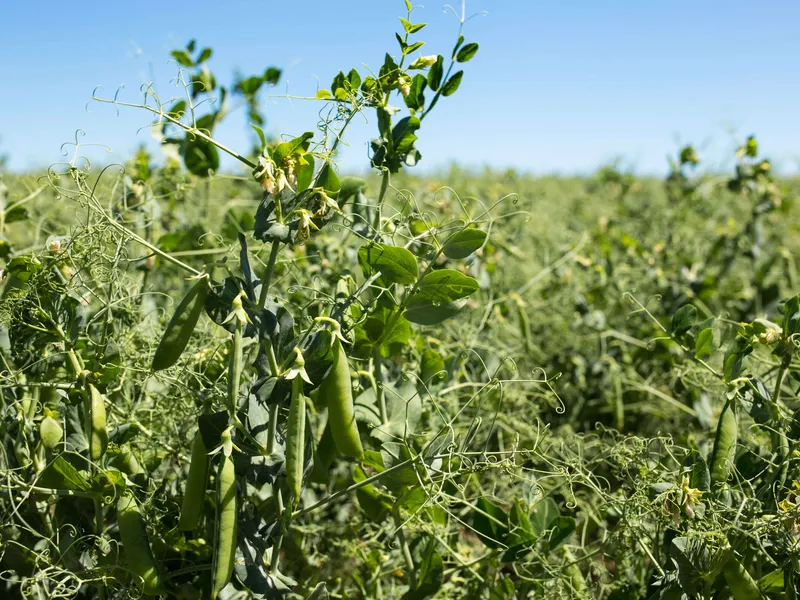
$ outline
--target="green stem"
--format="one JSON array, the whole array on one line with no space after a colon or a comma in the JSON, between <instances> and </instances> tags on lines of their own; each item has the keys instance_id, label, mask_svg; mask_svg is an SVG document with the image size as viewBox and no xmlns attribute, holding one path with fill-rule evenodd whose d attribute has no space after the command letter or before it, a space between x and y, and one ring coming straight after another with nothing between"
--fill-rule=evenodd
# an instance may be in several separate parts
<instances>
[{"instance_id":1,"label":"green stem","mask_svg":"<svg viewBox=\"0 0 800 600\"><path fill-rule=\"evenodd\" d=\"M377 402L380 412L382 422L385 426L389 422L383 382L381 347L378 342L373 348L373 375L375 383L375 390Z\"/></svg>"},{"instance_id":2,"label":"green stem","mask_svg":"<svg viewBox=\"0 0 800 600\"><path fill-rule=\"evenodd\" d=\"M378 199L377 199L373 224L373 228L378 234L382 215L382 206L386 196L388 189L390 177L389 169L384 169L382 175L381 186Z\"/></svg>"},{"instance_id":3,"label":"green stem","mask_svg":"<svg viewBox=\"0 0 800 600\"><path fill-rule=\"evenodd\" d=\"M265 306L268 298L268 293L280 246L280 242L276 240L272 242L272 245L269 258L262 279L259 300L259 305L262 310Z\"/></svg>"},{"instance_id":4,"label":"green stem","mask_svg":"<svg viewBox=\"0 0 800 600\"><path fill-rule=\"evenodd\" d=\"M410 588L413 590L417 588L416 581L416 570L409 546L403 530L403 523L399 511L399 504L395 504L393 515L397 531L398 540L399 540L409 575Z\"/></svg>"}]
</instances>

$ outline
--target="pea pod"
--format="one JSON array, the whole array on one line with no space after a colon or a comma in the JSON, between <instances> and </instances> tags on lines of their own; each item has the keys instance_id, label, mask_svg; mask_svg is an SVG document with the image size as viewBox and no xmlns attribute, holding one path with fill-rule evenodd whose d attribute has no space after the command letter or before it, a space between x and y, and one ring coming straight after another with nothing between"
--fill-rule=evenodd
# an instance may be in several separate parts
<instances>
[{"instance_id":1,"label":"pea pod","mask_svg":"<svg viewBox=\"0 0 800 600\"><path fill-rule=\"evenodd\" d=\"M230 448L226 448L222 453L217 476L217 493L216 497L217 507L215 540L212 569L212 600L216 599L219 593L230 581L234 565L237 533L237 506L235 470L233 460L230 455Z\"/></svg>"},{"instance_id":2,"label":"pea pod","mask_svg":"<svg viewBox=\"0 0 800 600\"><path fill-rule=\"evenodd\" d=\"M328 406L328 413L329 425L337 448L341 454L359 459L363 459L363 449L356 422L355 417L349 366L346 354L338 337L333 344L333 365L320 386L319 398Z\"/></svg>"},{"instance_id":3,"label":"pea pod","mask_svg":"<svg viewBox=\"0 0 800 600\"><path fill-rule=\"evenodd\" d=\"M206 277L202 275L182 300L175 311L154 354L151 370L156 371L168 368L175 364L185 349L203 310L208 289Z\"/></svg>"},{"instance_id":4,"label":"pea pod","mask_svg":"<svg viewBox=\"0 0 800 600\"><path fill-rule=\"evenodd\" d=\"M735 457L738 434L738 422L734 402L728 401L719 417L714 447L712 456L711 475L712 485L719 485L727 481L731 473Z\"/></svg>"},{"instance_id":5,"label":"pea pod","mask_svg":"<svg viewBox=\"0 0 800 600\"><path fill-rule=\"evenodd\" d=\"M40 425L40 436L43 444L46 448L51 449L61 442L63 435L63 431L56 419L58 415L46 408L44 410L45 416Z\"/></svg>"},{"instance_id":6,"label":"pea pod","mask_svg":"<svg viewBox=\"0 0 800 600\"><path fill-rule=\"evenodd\" d=\"M129 446L126 444L118 447L110 451L107 459L106 466L110 468L114 468L128 475L132 476L144 474L144 470L136 457L131 450Z\"/></svg>"},{"instance_id":7,"label":"pea pod","mask_svg":"<svg viewBox=\"0 0 800 600\"><path fill-rule=\"evenodd\" d=\"M119 530L129 569L142 580L142 594L153 596L166 593L161 575L151 550L144 521L139 507L132 493L127 490L120 495L117 504Z\"/></svg>"},{"instance_id":8,"label":"pea pod","mask_svg":"<svg viewBox=\"0 0 800 600\"><path fill-rule=\"evenodd\" d=\"M303 382L300 376L296 376L292 383L292 392L286 438L286 469L289 488L294 506L298 505L301 493L305 452L305 434L306 400L302 388Z\"/></svg>"},{"instance_id":9,"label":"pea pod","mask_svg":"<svg viewBox=\"0 0 800 600\"><path fill-rule=\"evenodd\" d=\"M735 556L731 555L723 568L723 574L728 585L729 591L735 600L757 600L763 596L757 584L749 573Z\"/></svg>"},{"instance_id":10,"label":"pea pod","mask_svg":"<svg viewBox=\"0 0 800 600\"><path fill-rule=\"evenodd\" d=\"M325 427L319 442L316 447L314 454L314 465L310 476L311 480L317 483L328 483L329 479L329 469L336 457L336 448L329 423Z\"/></svg>"},{"instance_id":11,"label":"pea pod","mask_svg":"<svg viewBox=\"0 0 800 600\"><path fill-rule=\"evenodd\" d=\"M208 476L208 470L209 464L208 453L199 430L195 435L192 446L191 461L180 516L180 529L184 531L191 531L196 528L201 516Z\"/></svg>"},{"instance_id":12,"label":"pea pod","mask_svg":"<svg viewBox=\"0 0 800 600\"><path fill-rule=\"evenodd\" d=\"M88 383L88 404L90 431L89 444L90 456L93 461L99 461L105 453L108 443L108 434L106 420L105 400L103 396L94 385Z\"/></svg>"}]
</instances>

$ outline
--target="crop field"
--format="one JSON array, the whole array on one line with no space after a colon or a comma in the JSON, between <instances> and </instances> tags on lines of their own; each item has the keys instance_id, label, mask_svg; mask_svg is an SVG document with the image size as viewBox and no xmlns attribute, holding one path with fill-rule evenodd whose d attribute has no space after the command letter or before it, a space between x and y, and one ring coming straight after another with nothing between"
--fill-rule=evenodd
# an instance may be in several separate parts
<instances>
[{"instance_id":1,"label":"crop field","mask_svg":"<svg viewBox=\"0 0 800 600\"><path fill-rule=\"evenodd\" d=\"M470 74L470 61L482 50L465 29L448 48L420 50L427 31L410 4L383 62L372 71L347 65L306 102L318 104L320 119L292 136L269 137L259 95L282 80L279 66L223 83L208 67L213 50L193 41L172 53L183 96L167 100L145 85L137 102L98 89L92 102L135 113L163 140L162 151L143 147L123 165L93 165L72 145L63 161L39 172L0 172L0 598L339 599L797 599L800 588L800 284L795 258L800 250L800 180L778 177L756 135L739 139L727 173L705 168L702 152L689 145L672 148L668 177L638 177L612 165L584 177L539 177L517 172L453 168L419 176L417 141ZM353 119L366 116L374 129L360 178L337 166L337 151ZM226 95L246 108L256 147L231 149L214 135L226 115Z\"/></svg>"}]
</instances>

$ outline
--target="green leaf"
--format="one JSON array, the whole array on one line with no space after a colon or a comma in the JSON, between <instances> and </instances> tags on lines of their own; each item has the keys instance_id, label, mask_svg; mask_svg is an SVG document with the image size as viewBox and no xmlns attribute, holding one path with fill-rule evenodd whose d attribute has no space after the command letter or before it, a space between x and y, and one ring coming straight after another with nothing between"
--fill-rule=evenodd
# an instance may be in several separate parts
<instances>
[{"instance_id":1,"label":"green leaf","mask_svg":"<svg viewBox=\"0 0 800 600\"><path fill-rule=\"evenodd\" d=\"M77 470L73 465L66 461L60 454L55 460L46 467L38 481L39 486L47 488L68 490L91 491L91 485Z\"/></svg>"},{"instance_id":2,"label":"green leaf","mask_svg":"<svg viewBox=\"0 0 800 600\"><path fill-rule=\"evenodd\" d=\"M494 549L501 549L506 546L505 541L508 530L508 519L506 513L498 506L494 504L484 497L480 497L475 505L477 509L473 513L473 518L472 525L482 542L488 547Z\"/></svg>"},{"instance_id":3,"label":"green leaf","mask_svg":"<svg viewBox=\"0 0 800 600\"><path fill-rule=\"evenodd\" d=\"M412 53L417 50L423 46L425 42L421 41L419 41L405 47L403 50L403 54L406 55Z\"/></svg>"},{"instance_id":4,"label":"green leaf","mask_svg":"<svg viewBox=\"0 0 800 600\"><path fill-rule=\"evenodd\" d=\"M711 355L713 348L714 335L712 327L704 329L698 334L695 345L695 356L698 358L705 358Z\"/></svg>"},{"instance_id":5,"label":"green leaf","mask_svg":"<svg viewBox=\"0 0 800 600\"><path fill-rule=\"evenodd\" d=\"M331 92L325 89L321 89L317 91L316 96L317 99L329 99L333 98Z\"/></svg>"},{"instance_id":6,"label":"green leaf","mask_svg":"<svg viewBox=\"0 0 800 600\"><path fill-rule=\"evenodd\" d=\"M261 145L262 150L267 144L266 136L264 130L260 127L256 125L251 124L251 126L256 132L259 137Z\"/></svg>"},{"instance_id":7,"label":"green leaf","mask_svg":"<svg viewBox=\"0 0 800 600\"><path fill-rule=\"evenodd\" d=\"M335 170L330 162L325 162L317 176L315 187L323 187L326 192L327 193L332 196L339 193L341 186L341 182Z\"/></svg>"},{"instance_id":8,"label":"green leaf","mask_svg":"<svg viewBox=\"0 0 800 600\"><path fill-rule=\"evenodd\" d=\"M413 24L408 20L404 18L400 17L400 19L404 27L404 29L407 34L411 34L415 33L419 31L427 25L425 23L417 24Z\"/></svg>"},{"instance_id":9,"label":"green leaf","mask_svg":"<svg viewBox=\"0 0 800 600\"><path fill-rule=\"evenodd\" d=\"M187 52L182 50L175 50L170 53L180 65L186 67L192 67L195 63Z\"/></svg>"},{"instance_id":10,"label":"green leaf","mask_svg":"<svg viewBox=\"0 0 800 600\"><path fill-rule=\"evenodd\" d=\"M417 569L417 583L416 588L408 591L402 596L402 600L424 600L433 596L442 588L444 570L442 558L435 548L435 539L431 537L426 548L423 558Z\"/></svg>"},{"instance_id":11,"label":"green leaf","mask_svg":"<svg viewBox=\"0 0 800 600\"><path fill-rule=\"evenodd\" d=\"M461 63L465 63L472 59L477 52L479 47L478 43L468 43L461 48L456 55L455 61Z\"/></svg>"},{"instance_id":12,"label":"green leaf","mask_svg":"<svg viewBox=\"0 0 800 600\"><path fill-rule=\"evenodd\" d=\"M557 516L550 525L550 533L548 537L548 542L550 551L555 550L567 542L574 532L576 528L576 521L573 517L565 516Z\"/></svg>"},{"instance_id":13,"label":"green leaf","mask_svg":"<svg viewBox=\"0 0 800 600\"><path fill-rule=\"evenodd\" d=\"M463 71L458 71L450 77L450 78L444 85L442 89L442 96L446 97L451 95L455 93L459 87L461 83L463 76Z\"/></svg>"},{"instance_id":14,"label":"green leaf","mask_svg":"<svg viewBox=\"0 0 800 600\"><path fill-rule=\"evenodd\" d=\"M425 101L424 94L424 90L427 85L427 81L425 76L421 74L416 74L412 80L409 93L405 98L405 102L408 108L415 110L419 110L423 108Z\"/></svg>"},{"instance_id":15,"label":"green leaf","mask_svg":"<svg viewBox=\"0 0 800 600\"><path fill-rule=\"evenodd\" d=\"M458 314L463 308L465 301L463 300L445 303L435 303L429 299L421 298L413 298L407 305L404 315L409 321L416 324L429 326L438 324Z\"/></svg>"},{"instance_id":16,"label":"green leaf","mask_svg":"<svg viewBox=\"0 0 800 600\"><path fill-rule=\"evenodd\" d=\"M271 85L277 84L281 75L282 71L280 69L271 66L266 69L262 77L265 82Z\"/></svg>"},{"instance_id":17,"label":"green leaf","mask_svg":"<svg viewBox=\"0 0 800 600\"><path fill-rule=\"evenodd\" d=\"M428 87L435 92L439 90L444 72L443 65L444 59L442 55L438 55L437 60L431 67L428 73Z\"/></svg>"},{"instance_id":18,"label":"green leaf","mask_svg":"<svg viewBox=\"0 0 800 600\"><path fill-rule=\"evenodd\" d=\"M407 285L416 282L418 275L418 265L415 257L409 250L402 248L382 243L370 244L359 249L359 262L367 265L374 271L379 271L389 282Z\"/></svg>"},{"instance_id":19,"label":"green leaf","mask_svg":"<svg viewBox=\"0 0 800 600\"><path fill-rule=\"evenodd\" d=\"M785 302L783 310L784 311L783 328L784 336L787 337L791 336L800 332L800 295L796 295Z\"/></svg>"},{"instance_id":20,"label":"green leaf","mask_svg":"<svg viewBox=\"0 0 800 600\"><path fill-rule=\"evenodd\" d=\"M671 334L676 337L680 337L691 329L695 322L697 314L696 308L690 303L679 308L673 316L671 326Z\"/></svg>"},{"instance_id":21,"label":"green leaf","mask_svg":"<svg viewBox=\"0 0 800 600\"><path fill-rule=\"evenodd\" d=\"M308 189L313 181L315 168L315 161L313 156L310 152L302 156L306 164L299 163L295 170L297 181L296 192L299 194Z\"/></svg>"},{"instance_id":22,"label":"green leaf","mask_svg":"<svg viewBox=\"0 0 800 600\"><path fill-rule=\"evenodd\" d=\"M417 291L418 297L427 299L433 302L450 302L464 298L472 294L480 288L479 283L473 278L453 269L441 269L427 274L420 283Z\"/></svg>"},{"instance_id":23,"label":"green leaf","mask_svg":"<svg viewBox=\"0 0 800 600\"><path fill-rule=\"evenodd\" d=\"M445 363L440 353L434 349L428 348L423 351L420 358L422 380L426 385L430 385L444 378L446 374L442 372L445 370Z\"/></svg>"},{"instance_id":24,"label":"green leaf","mask_svg":"<svg viewBox=\"0 0 800 600\"><path fill-rule=\"evenodd\" d=\"M213 52L212 48L206 47L202 51L196 62L198 64L205 62L211 58Z\"/></svg>"},{"instance_id":25,"label":"green leaf","mask_svg":"<svg viewBox=\"0 0 800 600\"><path fill-rule=\"evenodd\" d=\"M466 228L451 236L445 243L443 248L443 252L448 258L455 259L464 259L480 248L486 240L487 232L474 228Z\"/></svg>"},{"instance_id":26,"label":"green leaf","mask_svg":"<svg viewBox=\"0 0 800 600\"><path fill-rule=\"evenodd\" d=\"M548 497L541 500L534 505L532 512L533 513L531 522L532 530L535 534L540 535L550 528L551 523L559 516L560 512L557 505L553 499Z\"/></svg>"},{"instance_id":27,"label":"green leaf","mask_svg":"<svg viewBox=\"0 0 800 600\"><path fill-rule=\"evenodd\" d=\"M208 177L211 171L217 171L219 168L219 155L216 146L210 142L202 138L197 137L192 140L188 139L185 141L183 155L184 163L188 171L199 177Z\"/></svg>"},{"instance_id":28,"label":"green leaf","mask_svg":"<svg viewBox=\"0 0 800 600\"><path fill-rule=\"evenodd\" d=\"M346 176L341 179L341 187L337 199L340 206L341 206L351 198L362 192L366 187L366 181L363 179L358 177Z\"/></svg>"},{"instance_id":29,"label":"green leaf","mask_svg":"<svg viewBox=\"0 0 800 600\"><path fill-rule=\"evenodd\" d=\"M271 157L279 167L283 166L283 161L287 158L293 156L295 153L307 151L310 141L314 137L314 132L304 132L303 134L288 141L279 144L271 151Z\"/></svg>"},{"instance_id":30,"label":"green leaf","mask_svg":"<svg viewBox=\"0 0 800 600\"><path fill-rule=\"evenodd\" d=\"M368 518L376 522L381 522L391 509L392 506L391 497L377 490L371 483L356 489L356 495L359 505L364 511ZM354 483L358 483L368 478L360 466L356 466L353 472L353 479Z\"/></svg>"}]
</instances>

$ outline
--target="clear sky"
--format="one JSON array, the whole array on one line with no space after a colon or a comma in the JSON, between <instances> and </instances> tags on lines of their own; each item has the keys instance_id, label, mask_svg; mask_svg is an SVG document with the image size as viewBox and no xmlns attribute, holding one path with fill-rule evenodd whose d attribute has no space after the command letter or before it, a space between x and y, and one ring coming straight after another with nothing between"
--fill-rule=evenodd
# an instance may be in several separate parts
<instances>
[{"instance_id":1,"label":"clear sky","mask_svg":"<svg viewBox=\"0 0 800 600\"><path fill-rule=\"evenodd\" d=\"M682 142L693 142L713 167L722 167L736 136L757 133L762 148L783 172L798 171L800 160L800 0L739 1L728 0L467 0L466 13L488 12L466 23L467 40L479 42L482 48L467 68L459 93L443 101L420 132L421 167L434 168L456 161L471 166L513 167L537 173L586 173L618 157L640 173L663 173L667 156ZM145 113L96 105L85 108L95 86L104 85L108 94L125 83L121 98L135 102L139 85L152 79L162 95L171 95L170 79L176 71L168 52L192 38L216 51L210 65L221 82L229 82L236 67L249 74L273 64L285 70L281 87L272 93L308 94L316 90L316 75L326 88L335 72L365 65L378 69L385 51L398 53L394 34L405 11L403 0L208 1L164 2L0 0L3 51L0 60L0 153L9 155L12 169L46 166L60 159L59 147L83 128L86 140L111 146L113 159L123 160L139 143L150 140ZM427 41L422 54L448 53L459 27L455 16L443 11L444 0L429 0L414 12L414 20L429 23L419 38ZM316 125L318 105L267 98L267 129L273 134L297 134ZM366 145L375 124L358 124L352 131L341 162L353 171L367 165ZM247 150L250 136L242 110L218 131L224 143Z\"/></svg>"}]
</instances>

